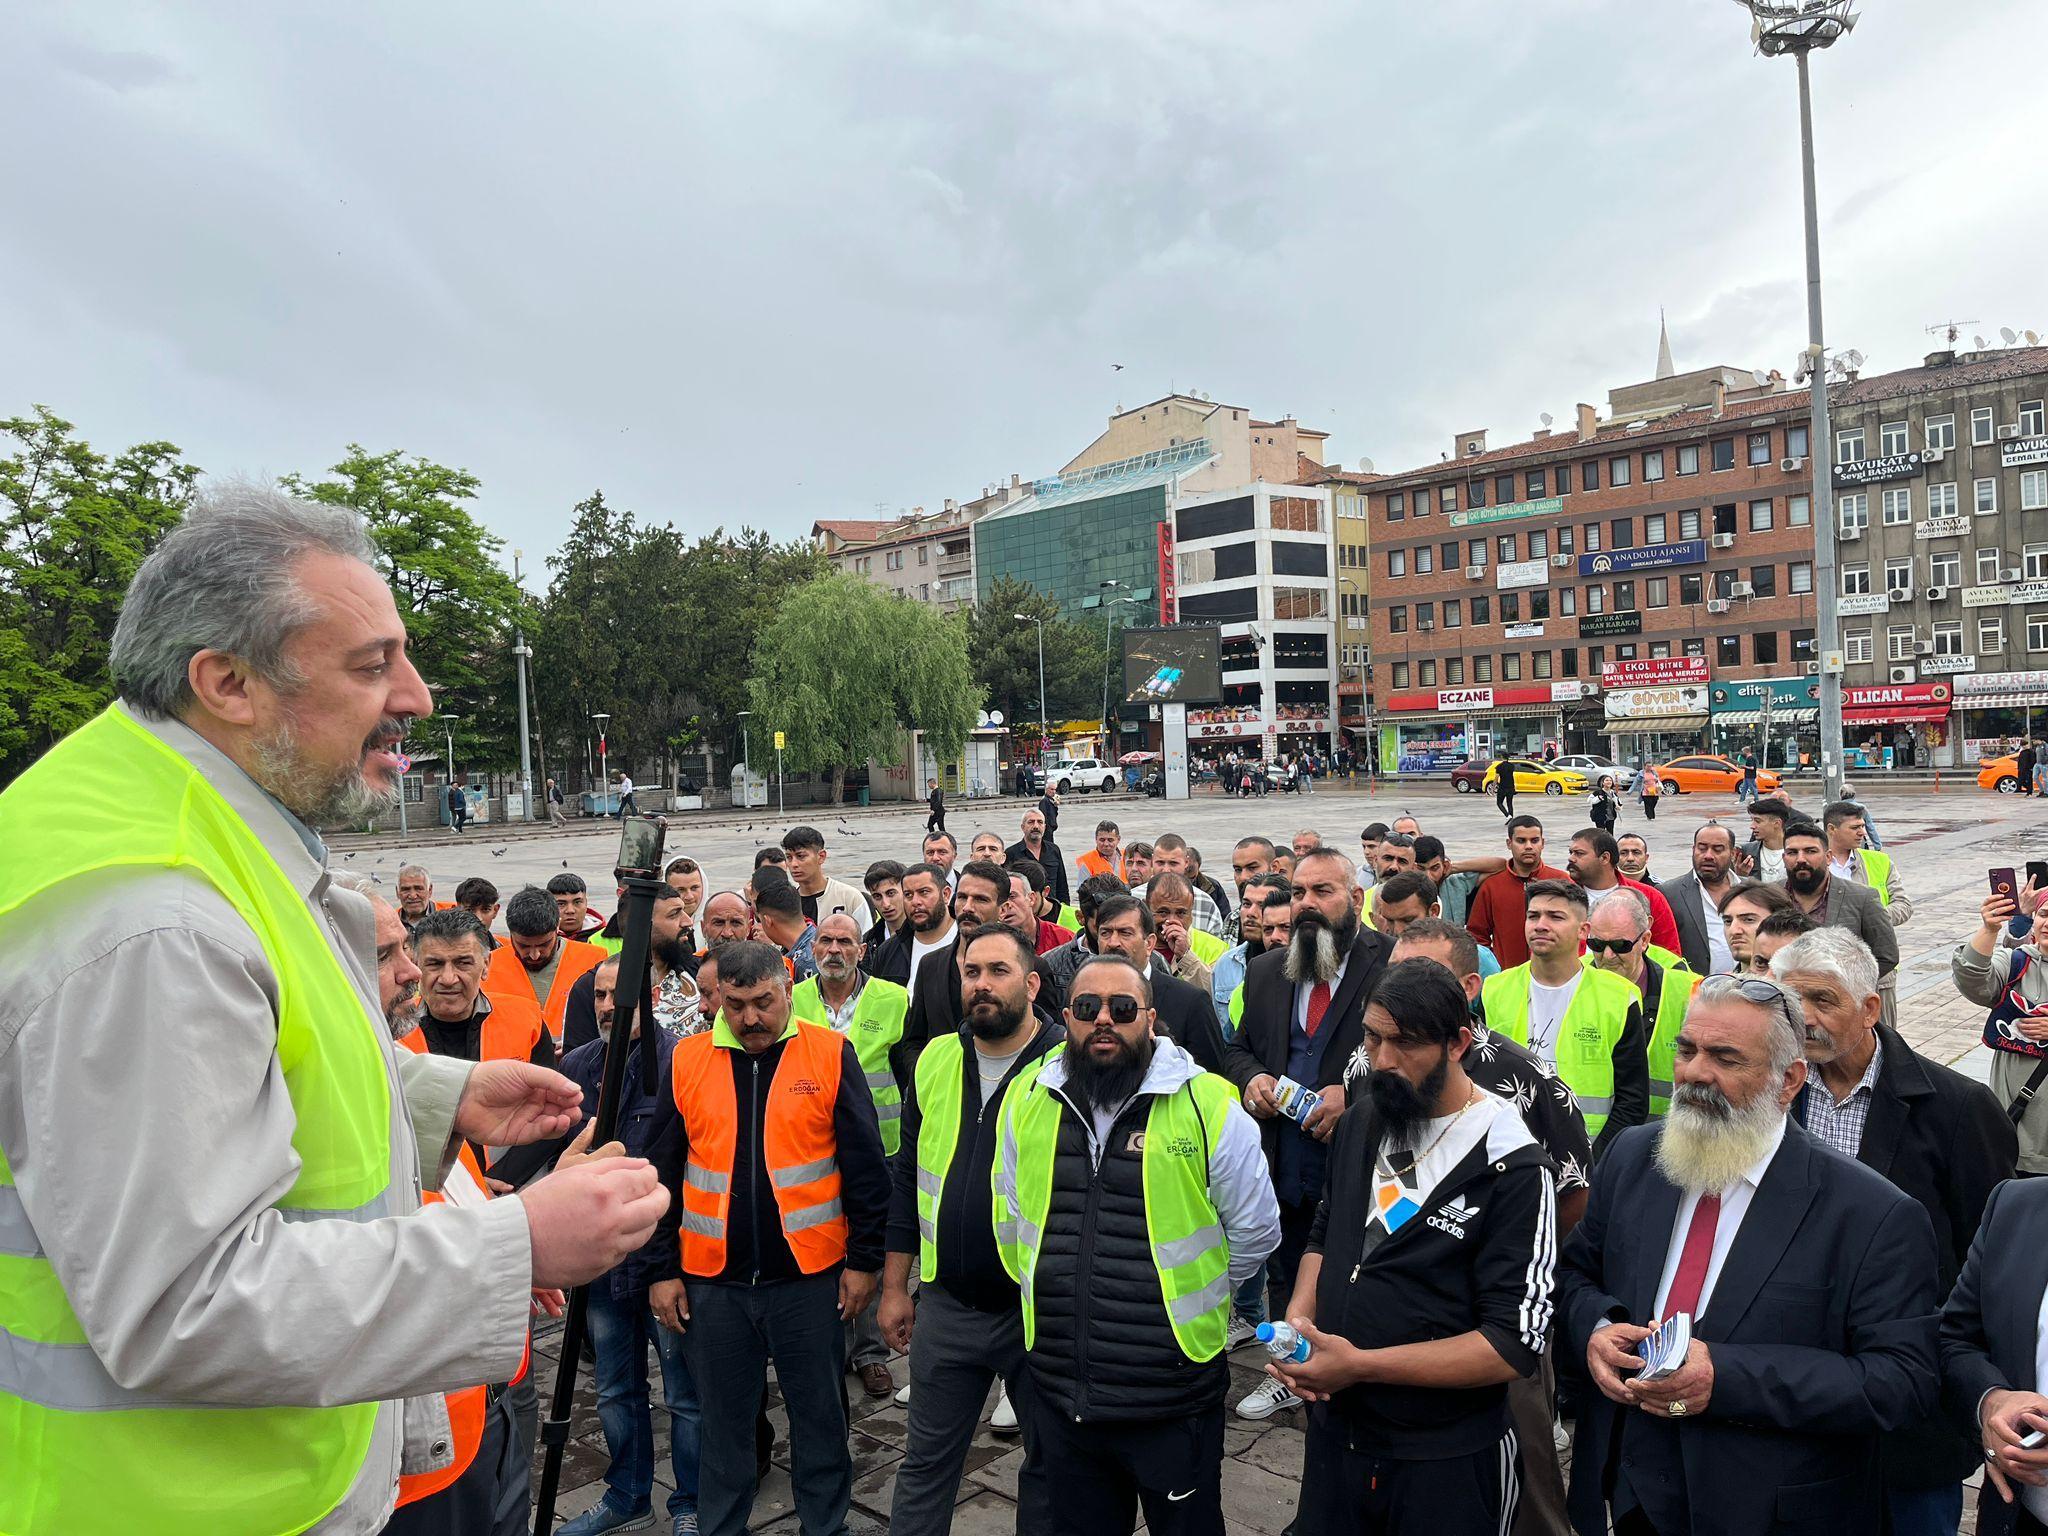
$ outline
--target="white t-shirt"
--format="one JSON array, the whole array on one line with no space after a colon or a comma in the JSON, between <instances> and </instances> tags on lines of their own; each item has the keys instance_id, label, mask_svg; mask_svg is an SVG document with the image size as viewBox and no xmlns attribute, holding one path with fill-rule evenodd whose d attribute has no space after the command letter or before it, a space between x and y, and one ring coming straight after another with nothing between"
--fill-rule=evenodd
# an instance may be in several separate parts
<instances>
[{"instance_id":1,"label":"white t-shirt","mask_svg":"<svg viewBox=\"0 0 2048 1536\"><path fill-rule=\"evenodd\" d=\"M1556 1066L1556 1043L1562 1023L1584 972L1576 971L1566 983L1556 986L1539 983L1531 976L1528 1027L1528 1048L1549 1065Z\"/></svg>"},{"instance_id":2,"label":"white t-shirt","mask_svg":"<svg viewBox=\"0 0 2048 1536\"><path fill-rule=\"evenodd\" d=\"M1582 887L1589 904L1589 912L1597 912L1603 904L1624 888L1618 882L1613 886L1603 889L1596 889L1588 887Z\"/></svg>"},{"instance_id":3,"label":"white t-shirt","mask_svg":"<svg viewBox=\"0 0 2048 1536\"><path fill-rule=\"evenodd\" d=\"M619 791L622 796L634 793L634 785L630 777L622 774L619 783Z\"/></svg>"},{"instance_id":4,"label":"white t-shirt","mask_svg":"<svg viewBox=\"0 0 2048 1536\"><path fill-rule=\"evenodd\" d=\"M910 955L910 969L905 988L914 995L919 970L926 957L935 951L946 948L954 942L955 934L950 925L945 936L938 941L929 943L914 935Z\"/></svg>"},{"instance_id":5,"label":"white t-shirt","mask_svg":"<svg viewBox=\"0 0 2048 1536\"><path fill-rule=\"evenodd\" d=\"M1735 963L1726 939L1725 923L1712 897L1702 885L1699 889L1703 922L1708 944L1710 973L1725 974L1734 971Z\"/></svg>"},{"instance_id":6,"label":"white t-shirt","mask_svg":"<svg viewBox=\"0 0 2048 1536\"><path fill-rule=\"evenodd\" d=\"M1410 1151L1392 1152L1383 1148L1374 1168L1375 1194L1371 1219L1392 1232L1426 1209L1433 1192L1444 1177L1486 1136L1496 1115L1514 1112L1506 1101L1482 1089L1475 1089L1476 1097L1460 1114L1423 1121L1416 1129L1411 1151L1421 1153L1412 1169L1407 1166Z\"/></svg>"},{"instance_id":7,"label":"white t-shirt","mask_svg":"<svg viewBox=\"0 0 2048 1536\"><path fill-rule=\"evenodd\" d=\"M1765 883L1782 883L1785 877L1785 864L1783 848L1774 850L1760 845L1756 854L1754 878Z\"/></svg>"}]
</instances>

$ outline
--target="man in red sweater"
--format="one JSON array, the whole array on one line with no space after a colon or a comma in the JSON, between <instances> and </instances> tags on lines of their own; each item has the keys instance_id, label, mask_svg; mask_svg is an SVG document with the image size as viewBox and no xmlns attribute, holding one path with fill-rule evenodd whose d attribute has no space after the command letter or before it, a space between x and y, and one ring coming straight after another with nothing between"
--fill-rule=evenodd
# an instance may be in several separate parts
<instances>
[{"instance_id":1,"label":"man in red sweater","mask_svg":"<svg viewBox=\"0 0 2048 1536\"><path fill-rule=\"evenodd\" d=\"M1491 949L1503 969L1510 969L1530 959L1525 937L1526 887L1534 879L1567 879L1567 873L1543 863L1544 836L1541 822L1533 816L1521 813L1507 822L1508 867L1483 879L1473 894L1466 925L1475 940Z\"/></svg>"},{"instance_id":2,"label":"man in red sweater","mask_svg":"<svg viewBox=\"0 0 2048 1536\"><path fill-rule=\"evenodd\" d=\"M1625 887L1642 895L1652 914L1649 942L1674 954L1680 953L1681 943L1676 920L1668 900L1656 888L1619 874L1617 840L1603 828L1591 827L1573 835L1568 850L1569 876L1587 893L1590 909L1595 911L1612 891Z\"/></svg>"}]
</instances>

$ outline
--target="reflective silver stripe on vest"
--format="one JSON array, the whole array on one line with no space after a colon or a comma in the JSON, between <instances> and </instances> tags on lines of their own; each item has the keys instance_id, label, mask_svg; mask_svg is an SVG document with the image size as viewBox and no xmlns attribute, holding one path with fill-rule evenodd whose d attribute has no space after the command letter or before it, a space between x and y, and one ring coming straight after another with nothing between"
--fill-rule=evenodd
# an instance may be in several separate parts
<instances>
[{"instance_id":1,"label":"reflective silver stripe on vest","mask_svg":"<svg viewBox=\"0 0 2048 1536\"><path fill-rule=\"evenodd\" d=\"M1220 1226L1207 1226L1188 1237L1153 1243L1154 1261L1160 1270L1175 1269L1192 1262L1225 1244L1225 1234Z\"/></svg>"},{"instance_id":2,"label":"reflective silver stripe on vest","mask_svg":"<svg viewBox=\"0 0 2048 1536\"><path fill-rule=\"evenodd\" d=\"M1671 1082L1651 1078L1649 1086L1650 1094L1655 1097L1671 1098L1673 1087Z\"/></svg>"},{"instance_id":3,"label":"reflective silver stripe on vest","mask_svg":"<svg viewBox=\"0 0 2048 1536\"><path fill-rule=\"evenodd\" d=\"M773 1171L771 1175L772 1184L777 1188L787 1188L812 1182L837 1172L836 1157L829 1156L813 1162Z\"/></svg>"},{"instance_id":4,"label":"reflective silver stripe on vest","mask_svg":"<svg viewBox=\"0 0 2048 1536\"><path fill-rule=\"evenodd\" d=\"M921 1214L918 1218L918 1227L921 1240L926 1243L936 1245L937 1238L935 1222Z\"/></svg>"},{"instance_id":5,"label":"reflective silver stripe on vest","mask_svg":"<svg viewBox=\"0 0 2048 1536\"><path fill-rule=\"evenodd\" d=\"M707 1193L720 1194L730 1192L730 1175L709 1169L690 1161L685 1161L684 1178L685 1185Z\"/></svg>"},{"instance_id":6,"label":"reflective silver stripe on vest","mask_svg":"<svg viewBox=\"0 0 2048 1536\"><path fill-rule=\"evenodd\" d=\"M1019 1216L1015 1224L1015 1238L1027 1249L1034 1252L1041 1246L1043 1234L1040 1227L1025 1217Z\"/></svg>"},{"instance_id":7,"label":"reflective silver stripe on vest","mask_svg":"<svg viewBox=\"0 0 2048 1536\"><path fill-rule=\"evenodd\" d=\"M681 1231L712 1239L723 1239L724 1229L721 1223L713 1217L701 1215L686 1208L681 1212Z\"/></svg>"},{"instance_id":8,"label":"reflective silver stripe on vest","mask_svg":"<svg viewBox=\"0 0 2048 1536\"><path fill-rule=\"evenodd\" d=\"M1613 1104L1613 1097L1595 1097L1576 1095L1576 1099L1582 1114L1589 1115L1599 1114L1604 1115L1612 1112Z\"/></svg>"},{"instance_id":9,"label":"reflective silver stripe on vest","mask_svg":"<svg viewBox=\"0 0 2048 1536\"><path fill-rule=\"evenodd\" d=\"M895 1091L896 1083L893 1074L888 1071L870 1071L865 1074L868 1085L872 1092Z\"/></svg>"},{"instance_id":10,"label":"reflective silver stripe on vest","mask_svg":"<svg viewBox=\"0 0 2048 1536\"><path fill-rule=\"evenodd\" d=\"M1012 1247L1018 1244L1019 1223L1011 1220L1002 1220L995 1224L995 1235L1000 1247Z\"/></svg>"},{"instance_id":11,"label":"reflective silver stripe on vest","mask_svg":"<svg viewBox=\"0 0 2048 1536\"><path fill-rule=\"evenodd\" d=\"M387 1187L382 1193L358 1207L329 1209L277 1206L276 1210L283 1220L290 1223L335 1220L364 1223L395 1214L391 1190Z\"/></svg>"},{"instance_id":12,"label":"reflective silver stripe on vest","mask_svg":"<svg viewBox=\"0 0 2048 1536\"><path fill-rule=\"evenodd\" d=\"M127 1410L180 1406L173 1401L132 1391L117 1384L88 1343L47 1343L20 1338L0 1328L0 1396L11 1396L54 1410L80 1412Z\"/></svg>"},{"instance_id":13,"label":"reflective silver stripe on vest","mask_svg":"<svg viewBox=\"0 0 2048 1536\"><path fill-rule=\"evenodd\" d=\"M1169 1304L1169 1313L1173 1321L1180 1324L1192 1323L1227 1303L1233 1290L1227 1271L1198 1291L1175 1298Z\"/></svg>"},{"instance_id":14,"label":"reflective silver stripe on vest","mask_svg":"<svg viewBox=\"0 0 2048 1536\"><path fill-rule=\"evenodd\" d=\"M788 1214L784 1218L785 1232L796 1232L840 1219L844 1213L841 1200L835 1198Z\"/></svg>"},{"instance_id":15,"label":"reflective silver stripe on vest","mask_svg":"<svg viewBox=\"0 0 2048 1536\"><path fill-rule=\"evenodd\" d=\"M44 1254L39 1239L27 1216L15 1185L0 1185L0 1254L36 1259Z\"/></svg>"},{"instance_id":16,"label":"reflective silver stripe on vest","mask_svg":"<svg viewBox=\"0 0 2048 1536\"><path fill-rule=\"evenodd\" d=\"M878 1120L884 1121L900 1119L903 1112L903 1105L899 1102L876 1103Z\"/></svg>"},{"instance_id":17,"label":"reflective silver stripe on vest","mask_svg":"<svg viewBox=\"0 0 2048 1536\"><path fill-rule=\"evenodd\" d=\"M916 1171L917 1191L937 1199L943 1195L943 1179L941 1175L920 1165Z\"/></svg>"}]
</instances>

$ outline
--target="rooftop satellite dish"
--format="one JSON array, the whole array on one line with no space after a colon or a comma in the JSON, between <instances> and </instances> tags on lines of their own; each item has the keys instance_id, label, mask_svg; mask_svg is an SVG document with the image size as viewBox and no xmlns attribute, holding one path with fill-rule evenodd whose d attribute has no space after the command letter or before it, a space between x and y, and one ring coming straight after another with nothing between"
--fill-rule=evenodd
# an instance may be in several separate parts
<instances>
[{"instance_id":1,"label":"rooftop satellite dish","mask_svg":"<svg viewBox=\"0 0 2048 1536\"><path fill-rule=\"evenodd\" d=\"M2005 345L2010 346L2016 342L2017 338L2016 332L2011 327L2001 327L1999 333L2001 339Z\"/></svg>"},{"instance_id":2,"label":"rooftop satellite dish","mask_svg":"<svg viewBox=\"0 0 2048 1536\"><path fill-rule=\"evenodd\" d=\"M1846 359L1850 368L1854 370L1860 370L1864 364L1865 358L1860 350L1851 350L1846 355Z\"/></svg>"},{"instance_id":3,"label":"rooftop satellite dish","mask_svg":"<svg viewBox=\"0 0 2048 1536\"><path fill-rule=\"evenodd\" d=\"M999 710L992 710L987 712L988 720L991 726L1002 726L1005 718L1003 712Z\"/></svg>"},{"instance_id":4,"label":"rooftop satellite dish","mask_svg":"<svg viewBox=\"0 0 2048 1536\"><path fill-rule=\"evenodd\" d=\"M1978 350L1985 350L1988 344L1982 335L1974 335L1972 339L1974 348Z\"/></svg>"},{"instance_id":5,"label":"rooftop satellite dish","mask_svg":"<svg viewBox=\"0 0 2048 1536\"><path fill-rule=\"evenodd\" d=\"M1374 462L1370 457L1359 459L1359 472L1369 474L1374 472Z\"/></svg>"},{"instance_id":6,"label":"rooftop satellite dish","mask_svg":"<svg viewBox=\"0 0 2048 1536\"><path fill-rule=\"evenodd\" d=\"M1553 417L1551 413L1545 412L1540 414L1540 421L1542 426L1546 428L1550 427L1553 423Z\"/></svg>"},{"instance_id":7,"label":"rooftop satellite dish","mask_svg":"<svg viewBox=\"0 0 2048 1536\"><path fill-rule=\"evenodd\" d=\"M1761 388L1768 388L1771 383L1771 375L1766 371L1759 369L1752 369L1751 376L1754 382Z\"/></svg>"},{"instance_id":8,"label":"rooftop satellite dish","mask_svg":"<svg viewBox=\"0 0 2048 1536\"><path fill-rule=\"evenodd\" d=\"M2029 346L2039 345L2040 338L2039 333L2033 330L2028 330L2024 332L2024 338Z\"/></svg>"}]
</instances>

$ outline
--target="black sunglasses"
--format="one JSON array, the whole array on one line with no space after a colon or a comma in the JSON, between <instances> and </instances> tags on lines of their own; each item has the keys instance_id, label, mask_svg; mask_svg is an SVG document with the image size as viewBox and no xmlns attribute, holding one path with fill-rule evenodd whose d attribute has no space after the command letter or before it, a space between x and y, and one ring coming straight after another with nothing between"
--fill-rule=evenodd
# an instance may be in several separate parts
<instances>
[{"instance_id":1,"label":"black sunglasses","mask_svg":"<svg viewBox=\"0 0 2048 1536\"><path fill-rule=\"evenodd\" d=\"M1585 942L1587 950L1596 954L1622 954L1633 948L1642 939L1640 935L1635 938L1625 939L1620 938L1606 939L1589 937Z\"/></svg>"},{"instance_id":2,"label":"black sunglasses","mask_svg":"<svg viewBox=\"0 0 2048 1536\"><path fill-rule=\"evenodd\" d=\"M1143 1005L1138 998L1127 995L1117 995L1106 998L1098 994L1084 993L1069 998L1068 1007L1079 1022L1086 1024L1094 1023L1106 1007L1113 1024L1126 1025L1135 1022Z\"/></svg>"}]
</instances>

